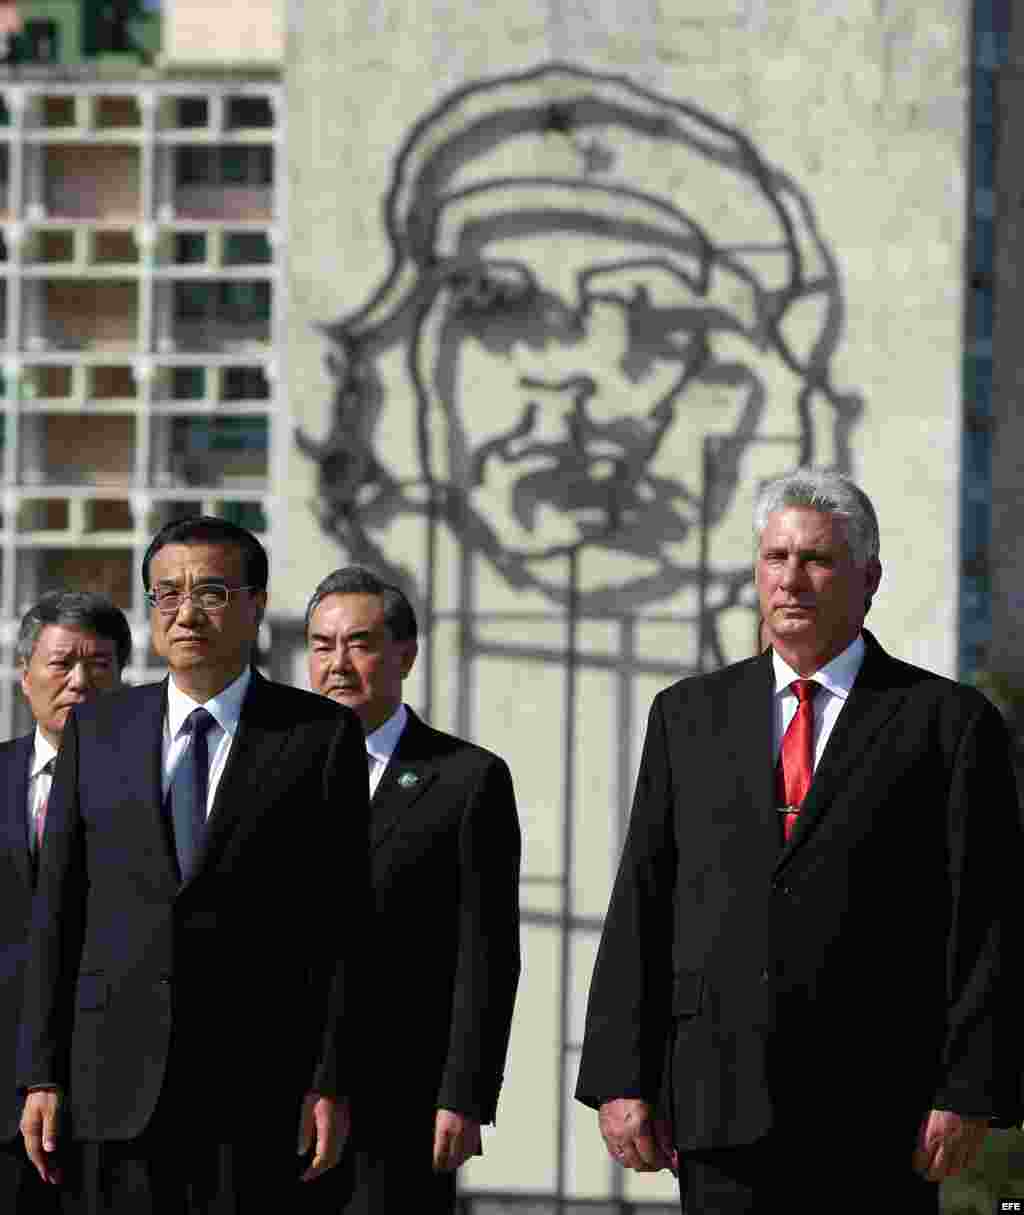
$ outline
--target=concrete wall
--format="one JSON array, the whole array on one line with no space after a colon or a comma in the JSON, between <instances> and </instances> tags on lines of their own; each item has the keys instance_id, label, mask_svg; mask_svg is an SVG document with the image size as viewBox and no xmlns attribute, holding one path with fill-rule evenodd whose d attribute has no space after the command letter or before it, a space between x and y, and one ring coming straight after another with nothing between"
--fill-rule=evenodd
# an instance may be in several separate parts
<instances>
[{"instance_id":1,"label":"concrete wall","mask_svg":"<svg viewBox=\"0 0 1024 1215\"><path fill-rule=\"evenodd\" d=\"M284 416L306 439L281 455L284 490L273 560L272 609L294 620L319 577L352 557L386 568L412 585L431 636L410 682L409 699L440 725L471 735L509 758L525 825L525 972L498 1132L465 1177L469 1187L598 1196L622 1191L599 1145L593 1117L568 1100L600 917L607 902L651 695L676 677L749 654L754 641L748 512L759 482L807 460L853 472L879 507L885 577L869 622L888 648L947 674L954 667L967 3L698 1L518 0L482 6L364 0L343 5L292 4L286 44L289 203ZM664 1179L626 1179L626 1193L640 1199L671 1193Z\"/></svg>"}]
</instances>

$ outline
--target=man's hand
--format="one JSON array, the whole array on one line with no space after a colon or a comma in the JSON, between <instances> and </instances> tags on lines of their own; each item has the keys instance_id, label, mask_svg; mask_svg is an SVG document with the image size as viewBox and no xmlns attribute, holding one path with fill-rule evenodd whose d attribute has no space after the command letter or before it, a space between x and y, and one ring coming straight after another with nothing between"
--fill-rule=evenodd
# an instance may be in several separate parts
<instances>
[{"instance_id":1,"label":"man's hand","mask_svg":"<svg viewBox=\"0 0 1024 1215\"><path fill-rule=\"evenodd\" d=\"M61 1179L60 1168L56 1165L55 1154L57 1149L60 1112L60 1093L54 1089L41 1089L30 1092L26 1099L20 1126L27 1153L42 1180L51 1184L58 1184Z\"/></svg>"},{"instance_id":2,"label":"man's hand","mask_svg":"<svg viewBox=\"0 0 1024 1215\"><path fill-rule=\"evenodd\" d=\"M343 1098L335 1099L313 1091L307 1093L304 1099L300 1119L298 1146L298 1155L304 1155L314 1148L314 1153L312 1161L301 1177L302 1182L312 1181L338 1163L351 1129L351 1114L348 1100Z\"/></svg>"},{"instance_id":3,"label":"man's hand","mask_svg":"<svg viewBox=\"0 0 1024 1215\"><path fill-rule=\"evenodd\" d=\"M599 1127L609 1153L613 1159L624 1167L643 1172L655 1172L667 1167L675 1174L678 1168L678 1158L672 1142L671 1128L666 1120L655 1119L651 1106L640 1099L620 1098L602 1104L599 1111Z\"/></svg>"},{"instance_id":4,"label":"man's hand","mask_svg":"<svg viewBox=\"0 0 1024 1215\"><path fill-rule=\"evenodd\" d=\"M989 1128L988 1120L967 1118L948 1111L932 1109L922 1120L913 1159L913 1168L928 1181L938 1182L956 1175L975 1162Z\"/></svg>"},{"instance_id":5,"label":"man's hand","mask_svg":"<svg viewBox=\"0 0 1024 1215\"><path fill-rule=\"evenodd\" d=\"M433 1169L438 1172L451 1172L456 1170L470 1158L482 1154L480 1123L474 1119L445 1109L438 1109L435 1118L435 1135L433 1151Z\"/></svg>"}]
</instances>

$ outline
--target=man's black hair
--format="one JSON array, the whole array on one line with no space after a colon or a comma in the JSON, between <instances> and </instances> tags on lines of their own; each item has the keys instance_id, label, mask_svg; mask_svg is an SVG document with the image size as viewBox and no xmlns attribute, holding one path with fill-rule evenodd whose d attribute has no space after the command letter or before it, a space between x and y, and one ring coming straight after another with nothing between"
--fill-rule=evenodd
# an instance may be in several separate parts
<instances>
[{"instance_id":1,"label":"man's black hair","mask_svg":"<svg viewBox=\"0 0 1024 1215\"><path fill-rule=\"evenodd\" d=\"M153 556L167 545L205 543L234 545L242 551L246 585L258 590L266 590L269 573L267 554L262 544L250 531L224 519L213 516L195 515L171 521L158 531L147 548L142 565L142 577L145 590L150 590L150 566Z\"/></svg>"},{"instance_id":2,"label":"man's black hair","mask_svg":"<svg viewBox=\"0 0 1024 1215\"><path fill-rule=\"evenodd\" d=\"M417 622L413 608L404 592L397 586L382 579L371 570L358 566L349 566L333 571L322 580L312 594L305 615L305 634L308 639L310 621L313 613L323 599L333 594L372 594L380 597L383 602L384 619L395 641L417 640Z\"/></svg>"}]
</instances>

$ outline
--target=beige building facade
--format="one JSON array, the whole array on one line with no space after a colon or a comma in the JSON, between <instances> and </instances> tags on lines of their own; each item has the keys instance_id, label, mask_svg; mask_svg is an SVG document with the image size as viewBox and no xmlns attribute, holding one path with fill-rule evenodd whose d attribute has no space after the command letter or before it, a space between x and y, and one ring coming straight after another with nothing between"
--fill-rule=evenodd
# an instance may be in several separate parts
<instances>
[{"instance_id":1,"label":"beige building facade","mask_svg":"<svg viewBox=\"0 0 1024 1215\"><path fill-rule=\"evenodd\" d=\"M543 0L477 7L369 1L342 6L291 5L284 79L289 128L287 406L295 432L283 494L287 547L273 556L279 639L321 574L351 558L388 570L414 591L428 634L408 695L435 722L505 754L516 780L524 831L524 976L497 1130L463 1180L483 1211L504 1192L529 1192L561 1211L578 1198L665 1204L673 1196L670 1178L624 1177L605 1157L592 1114L571 1101L590 970L621 841L651 697L671 680L750 654L756 639L749 511L760 483L805 462L855 475L879 506L885 576L869 624L894 653L949 674L955 666L968 6L964 4L628 3L572 4Z\"/></svg>"}]
</instances>

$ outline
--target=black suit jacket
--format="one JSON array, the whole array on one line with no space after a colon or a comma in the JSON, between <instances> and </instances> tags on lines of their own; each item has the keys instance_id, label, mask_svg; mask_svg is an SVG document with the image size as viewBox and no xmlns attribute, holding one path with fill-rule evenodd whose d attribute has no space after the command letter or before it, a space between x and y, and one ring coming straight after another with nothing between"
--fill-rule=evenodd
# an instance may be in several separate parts
<instances>
[{"instance_id":1,"label":"black suit jacket","mask_svg":"<svg viewBox=\"0 0 1024 1215\"><path fill-rule=\"evenodd\" d=\"M23 1102L17 1094L16 1073L17 1032L22 1002L22 985L32 898L35 882L35 866L30 852L27 809L28 782L35 732L0 745L0 1061L0 1084L5 1097L0 1110L0 1140L8 1140L16 1136Z\"/></svg>"},{"instance_id":2,"label":"black suit jacket","mask_svg":"<svg viewBox=\"0 0 1024 1215\"><path fill-rule=\"evenodd\" d=\"M616 1096L642 1096L672 1111L680 1149L750 1143L774 1126L821 1121L834 1107L873 1116L873 1135L883 1123L904 1136L932 1106L968 1115L1019 1117L1020 1050L1014 975L1021 965L1010 893L1018 884L1022 856L1019 811L1006 732L997 711L977 692L893 659L866 633L866 659L828 742L790 843L782 848L773 783L771 653L675 685L659 695L652 707L632 817L593 976L577 1096L590 1106Z\"/></svg>"},{"instance_id":3,"label":"black suit jacket","mask_svg":"<svg viewBox=\"0 0 1024 1215\"><path fill-rule=\"evenodd\" d=\"M386 1096L386 1104L429 1114L442 1107L488 1122L495 1118L520 967L518 882L520 855L520 831L510 774L504 760L477 746L429 727L409 710L409 720L371 801L371 877L374 905L372 940L374 979L372 1092Z\"/></svg>"},{"instance_id":4,"label":"black suit jacket","mask_svg":"<svg viewBox=\"0 0 1024 1215\"><path fill-rule=\"evenodd\" d=\"M75 1133L87 1140L121 1140L138 1136L149 1122L165 1087L181 1095L189 1129L223 1139L256 1134L294 1135L298 1106L305 1090L345 1095L355 1084L352 1060L358 1055L359 933L338 933L337 923L364 924L368 910L366 761L361 729L354 715L321 697L267 681L254 671L194 875L181 883L161 791L161 746L167 682L112 693L73 710L64 731L50 799L32 928L19 1056L20 1085L56 1082L67 1089ZM216 1125L206 1128L201 1119L217 1093Z\"/></svg>"}]
</instances>

